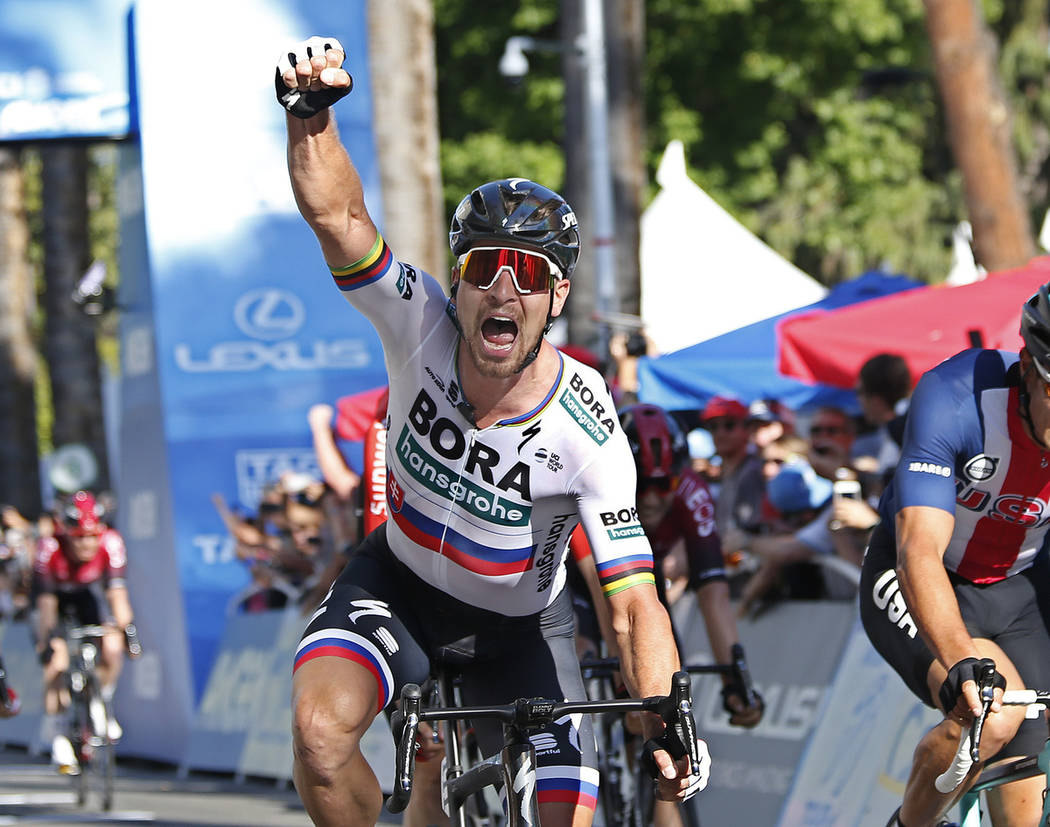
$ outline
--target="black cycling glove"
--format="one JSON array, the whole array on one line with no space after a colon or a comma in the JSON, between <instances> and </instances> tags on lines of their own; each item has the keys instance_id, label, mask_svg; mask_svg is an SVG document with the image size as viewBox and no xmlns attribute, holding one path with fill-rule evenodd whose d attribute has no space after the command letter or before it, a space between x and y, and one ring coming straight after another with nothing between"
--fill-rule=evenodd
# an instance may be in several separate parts
<instances>
[{"instance_id":1,"label":"black cycling glove","mask_svg":"<svg viewBox=\"0 0 1050 827\"><path fill-rule=\"evenodd\" d=\"M748 702L748 694L747 689L740 681L723 686L721 692L724 711L730 715L730 723L734 724L733 717L753 707L757 708L760 713L755 721L750 726L757 725L765 711L765 704L762 696L757 690L751 689L751 703ZM731 703L732 698L740 699L744 709L736 709Z\"/></svg>"},{"instance_id":2,"label":"black cycling glove","mask_svg":"<svg viewBox=\"0 0 1050 827\"><path fill-rule=\"evenodd\" d=\"M954 709L962 693L962 685L969 680L973 680L980 689L983 675L990 669L992 674L992 688L1006 688L1006 679L996 671L994 661L988 658L979 659L971 657L959 661L950 668L946 678L939 691L939 701L945 713L950 714Z\"/></svg>"},{"instance_id":3,"label":"black cycling glove","mask_svg":"<svg viewBox=\"0 0 1050 827\"><path fill-rule=\"evenodd\" d=\"M279 103L291 114L302 119L307 119L332 105L350 92L353 86L352 76L348 86L340 88L326 88L315 91L290 88L284 83L283 75L300 61L308 59L316 54L323 54L331 48L346 53L339 41L334 38L313 37L308 40L296 44L286 53L281 55L278 61L275 78L276 95Z\"/></svg>"}]
</instances>

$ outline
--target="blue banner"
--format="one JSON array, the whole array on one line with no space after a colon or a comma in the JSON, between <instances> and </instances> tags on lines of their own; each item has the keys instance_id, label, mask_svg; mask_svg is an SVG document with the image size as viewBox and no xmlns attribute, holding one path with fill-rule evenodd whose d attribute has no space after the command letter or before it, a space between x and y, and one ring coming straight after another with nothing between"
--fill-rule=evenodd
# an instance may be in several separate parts
<instances>
[{"instance_id":1,"label":"blue banner","mask_svg":"<svg viewBox=\"0 0 1050 827\"><path fill-rule=\"evenodd\" d=\"M134 89L141 146L141 239L123 238L126 246L142 245L144 265L132 271L122 268L125 349L130 344L150 362L136 374L124 371L131 399L155 403L162 421L163 476L151 484L160 514L170 509L171 538L195 695L200 696L225 625L227 600L249 580L246 567L234 557L233 544L212 503L213 492L254 513L262 488L287 469L317 472L306 415L310 406L387 382L380 344L370 324L344 301L332 282L315 238L295 207L286 171L284 114L275 100L273 84L277 56L291 42L317 34L337 37L346 50L355 90L332 110L362 178L371 212L379 221L381 202L372 133L365 0L327 4L266 0L225 2L141 0L132 13ZM121 477L122 500L142 494L141 469L133 470L137 457L149 456L157 437L126 430L121 448L122 464L139 482ZM140 382L144 375L156 376L154 400ZM164 549L168 538L152 537L150 549Z\"/></svg>"},{"instance_id":2,"label":"blue banner","mask_svg":"<svg viewBox=\"0 0 1050 827\"><path fill-rule=\"evenodd\" d=\"M132 0L0 0L0 142L64 138L124 138L129 129L129 99L126 54L126 16Z\"/></svg>"}]
</instances>

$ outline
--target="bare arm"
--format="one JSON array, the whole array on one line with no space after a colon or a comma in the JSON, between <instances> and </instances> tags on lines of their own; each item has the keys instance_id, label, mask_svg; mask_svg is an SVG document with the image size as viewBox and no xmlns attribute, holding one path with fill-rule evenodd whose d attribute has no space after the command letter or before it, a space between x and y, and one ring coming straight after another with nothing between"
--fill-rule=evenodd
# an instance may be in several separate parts
<instances>
[{"instance_id":1,"label":"bare arm","mask_svg":"<svg viewBox=\"0 0 1050 827\"><path fill-rule=\"evenodd\" d=\"M56 595L44 592L38 595L36 602L37 616L37 622L36 626L38 651L46 648L49 639L57 626L58 614L58 600Z\"/></svg>"},{"instance_id":2,"label":"bare arm","mask_svg":"<svg viewBox=\"0 0 1050 827\"><path fill-rule=\"evenodd\" d=\"M311 408L308 415L314 449L323 478L341 500L349 501L360 484L360 477L347 464L335 441L331 425L332 417L334 412L331 406L319 403Z\"/></svg>"},{"instance_id":3,"label":"bare arm","mask_svg":"<svg viewBox=\"0 0 1050 827\"><path fill-rule=\"evenodd\" d=\"M622 676L632 695L639 697L668 693L671 676L679 667L679 661L667 612L659 601L654 587L650 585L638 585L608 597L611 625L620 654Z\"/></svg>"},{"instance_id":4,"label":"bare arm","mask_svg":"<svg viewBox=\"0 0 1050 827\"><path fill-rule=\"evenodd\" d=\"M730 601L729 583L721 579L703 583L696 591L697 602L702 616L714 657L717 663L725 664L731 662L731 646L739 641L736 619Z\"/></svg>"},{"instance_id":5,"label":"bare arm","mask_svg":"<svg viewBox=\"0 0 1050 827\"><path fill-rule=\"evenodd\" d=\"M286 120L288 139L288 165L293 192L300 211L317 236L326 260L332 267L342 267L354 263L369 253L376 239L376 229L366 210L360 178L340 140L334 119L328 108L305 120L287 113ZM284 79L289 88L298 85L298 89L344 88L350 85L349 75L341 67L344 57L341 51L329 49L324 56L316 55L311 59L298 61L293 72L285 73Z\"/></svg>"},{"instance_id":6,"label":"bare arm","mask_svg":"<svg viewBox=\"0 0 1050 827\"><path fill-rule=\"evenodd\" d=\"M122 628L132 623L134 616L125 586L112 586L106 590L106 597L115 621L118 627Z\"/></svg>"},{"instance_id":7,"label":"bare arm","mask_svg":"<svg viewBox=\"0 0 1050 827\"><path fill-rule=\"evenodd\" d=\"M963 658L980 656L965 626L942 559L954 527L954 516L936 507L912 506L901 509L896 516L897 538L897 573L904 599L923 638L946 670Z\"/></svg>"}]
</instances>

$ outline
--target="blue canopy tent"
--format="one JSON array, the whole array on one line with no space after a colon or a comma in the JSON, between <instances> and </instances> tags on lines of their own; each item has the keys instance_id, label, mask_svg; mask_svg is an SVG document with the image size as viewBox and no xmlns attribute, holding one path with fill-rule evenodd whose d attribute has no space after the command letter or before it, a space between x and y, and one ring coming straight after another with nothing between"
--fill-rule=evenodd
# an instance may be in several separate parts
<instances>
[{"instance_id":1,"label":"blue canopy tent","mask_svg":"<svg viewBox=\"0 0 1050 827\"><path fill-rule=\"evenodd\" d=\"M674 352L657 357L643 357L639 364L639 400L671 410L700 410L711 397L718 395L736 398L747 404L759 398L774 398L795 410L822 405L836 405L855 412L857 408L854 392L824 385L812 385L779 374L777 370L777 324L781 319L816 310L830 310L921 286L920 282L901 275L889 275L879 271L868 271L856 278L836 285L818 302L763 320Z\"/></svg>"}]
</instances>

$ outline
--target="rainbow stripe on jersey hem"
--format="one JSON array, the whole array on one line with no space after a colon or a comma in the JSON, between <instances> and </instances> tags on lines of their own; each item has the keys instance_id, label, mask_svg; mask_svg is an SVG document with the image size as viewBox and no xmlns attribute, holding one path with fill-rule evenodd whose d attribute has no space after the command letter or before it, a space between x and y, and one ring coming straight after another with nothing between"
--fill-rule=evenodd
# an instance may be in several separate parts
<instances>
[{"instance_id":1,"label":"rainbow stripe on jersey hem","mask_svg":"<svg viewBox=\"0 0 1050 827\"><path fill-rule=\"evenodd\" d=\"M351 291L372 283L381 278L388 270L393 260L392 253L381 235L377 233L376 240L369 252L359 260L347 266L336 268L330 268L334 280L338 288L343 291Z\"/></svg>"}]
</instances>

